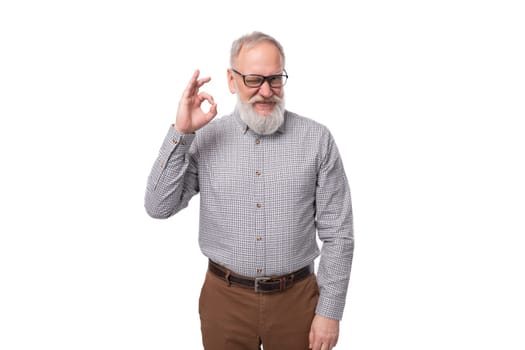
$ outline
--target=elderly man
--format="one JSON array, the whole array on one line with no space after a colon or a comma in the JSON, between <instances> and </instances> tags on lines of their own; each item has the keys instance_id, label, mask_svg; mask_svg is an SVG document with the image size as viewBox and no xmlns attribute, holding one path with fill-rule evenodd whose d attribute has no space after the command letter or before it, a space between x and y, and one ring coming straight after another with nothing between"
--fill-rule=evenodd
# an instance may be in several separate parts
<instances>
[{"instance_id":1,"label":"elderly man","mask_svg":"<svg viewBox=\"0 0 525 350\"><path fill-rule=\"evenodd\" d=\"M234 40L231 51L230 67L227 71L229 90L239 98L233 114L211 121L217 115L217 106L212 96L198 90L211 79L199 77L199 70L194 73L179 103L175 124L170 128L148 179L145 200L146 211L154 218L167 218L186 207L192 197L200 192L200 219L199 242L202 253L209 259L209 266L199 300L202 337L205 350L258 349L262 343L265 350L290 350L301 349L330 350L336 345L347 292L354 246L350 190L337 147L328 129L319 123L285 110L283 87L288 79L283 48L277 40L267 34L255 32ZM318 271L314 273L314 260L320 255ZM207 112L200 107L205 100L211 105ZM316 232L323 246L319 251L316 239Z\"/></svg>"}]
</instances>

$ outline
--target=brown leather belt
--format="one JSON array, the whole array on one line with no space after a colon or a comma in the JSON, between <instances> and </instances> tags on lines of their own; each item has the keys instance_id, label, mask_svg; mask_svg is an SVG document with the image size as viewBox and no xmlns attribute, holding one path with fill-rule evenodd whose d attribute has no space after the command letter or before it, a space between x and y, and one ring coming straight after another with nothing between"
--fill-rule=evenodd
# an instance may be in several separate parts
<instances>
[{"instance_id":1,"label":"brown leather belt","mask_svg":"<svg viewBox=\"0 0 525 350\"><path fill-rule=\"evenodd\" d=\"M231 284L241 287L252 289L257 293L269 293L283 291L291 287L294 283L304 279L312 274L310 266L306 266L290 274L276 277L262 277L252 278L242 277L231 272L220 265L210 260L209 261L209 271L215 275Z\"/></svg>"}]
</instances>

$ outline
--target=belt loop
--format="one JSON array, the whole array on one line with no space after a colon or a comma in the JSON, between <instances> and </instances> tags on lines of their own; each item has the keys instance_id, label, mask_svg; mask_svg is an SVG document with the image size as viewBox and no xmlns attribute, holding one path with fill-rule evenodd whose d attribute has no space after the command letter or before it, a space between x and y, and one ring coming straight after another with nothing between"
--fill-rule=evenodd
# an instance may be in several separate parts
<instances>
[{"instance_id":1,"label":"belt loop","mask_svg":"<svg viewBox=\"0 0 525 350\"><path fill-rule=\"evenodd\" d=\"M293 273L292 273L289 278L289 280L290 284L286 287L288 288L291 287L294 283L295 278L295 274Z\"/></svg>"},{"instance_id":2,"label":"belt loop","mask_svg":"<svg viewBox=\"0 0 525 350\"><path fill-rule=\"evenodd\" d=\"M225 280L226 280L228 287L231 287L230 274L231 274L229 270L226 270Z\"/></svg>"}]
</instances>

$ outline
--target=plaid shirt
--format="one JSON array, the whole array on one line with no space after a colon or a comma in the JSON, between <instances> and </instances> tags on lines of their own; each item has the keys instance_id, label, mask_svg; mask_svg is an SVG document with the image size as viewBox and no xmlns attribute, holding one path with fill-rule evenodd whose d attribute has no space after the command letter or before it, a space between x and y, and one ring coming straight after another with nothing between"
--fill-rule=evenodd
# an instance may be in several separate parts
<instances>
[{"instance_id":1,"label":"plaid shirt","mask_svg":"<svg viewBox=\"0 0 525 350\"><path fill-rule=\"evenodd\" d=\"M254 133L240 118L237 112L213 121L194 134L179 134L174 127L170 128L148 179L144 206L150 216L157 218L168 218L184 208L195 194L200 193L200 215L199 244L204 255L238 274L249 277L276 276L290 273L314 262L317 257L321 255L317 273L320 295L316 313L322 316L340 320L343 314L353 255L353 223L350 191L338 150L332 136L326 127L314 121L286 111L284 124L274 134L263 136ZM315 236L316 231L323 244L320 252Z\"/></svg>"}]
</instances>

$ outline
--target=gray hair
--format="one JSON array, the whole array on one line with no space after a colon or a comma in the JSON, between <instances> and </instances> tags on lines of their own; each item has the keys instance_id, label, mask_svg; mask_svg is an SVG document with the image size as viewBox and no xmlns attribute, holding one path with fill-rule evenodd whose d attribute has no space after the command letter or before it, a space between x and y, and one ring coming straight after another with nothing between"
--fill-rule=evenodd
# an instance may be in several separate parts
<instances>
[{"instance_id":1,"label":"gray hair","mask_svg":"<svg viewBox=\"0 0 525 350\"><path fill-rule=\"evenodd\" d=\"M285 61L285 56L283 48L277 40L271 36L261 32L255 31L249 34L246 34L234 41L231 48L230 61L231 68L234 64L242 48L245 46L248 48L252 47L261 42L266 41L271 43L276 46L280 53L281 58L281 62L284 69Z\"/></svg>"}]
</instances>

